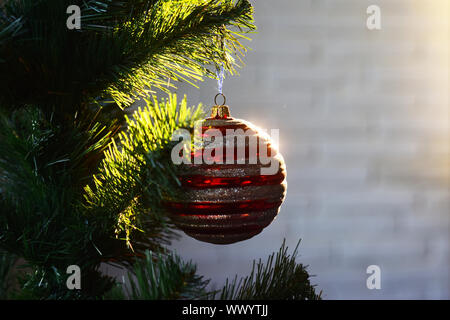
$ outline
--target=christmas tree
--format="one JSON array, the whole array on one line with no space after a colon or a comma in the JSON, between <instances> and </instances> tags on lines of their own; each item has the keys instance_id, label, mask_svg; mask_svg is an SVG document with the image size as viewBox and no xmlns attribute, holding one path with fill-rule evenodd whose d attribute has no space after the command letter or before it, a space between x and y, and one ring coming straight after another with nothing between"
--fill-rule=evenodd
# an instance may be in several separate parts
<instances>
[{"instance_id":1,"label":"christmas tree","mask_svg":"<svg viewBox=\"0 0 450 320\"><path fill-rule=\"evenodd\" d=\"M265 262L254 262L253 270L248 277L227 282L221 290L209 291L208 280L197 274L195 264L184 261L168 249L168 244L177 237L177 229L166 214L162 201L164 195L183 192L177 177L177 168L170 159L171 134L179 128L193 128L195 121L204 117L203 106L188 107L186 98L180 100L172 92L178 80L194 84L205 77L216 78L216 70L222 66L231 75L247 48L241 43L249 31L255 30L252 5L245 0L2 0L0 7L0 299L320 299L304 266L296 262L297 247L290 255L285 244ZM102 263L112 263L128 270L130 288L126 288L99 270ZM67 284L67 268L72 265L80 267L82 287L78 290L69 290ZM129 108L138 99L145 101L145 107L130 115Z\"/></svg>"}]
</instances>

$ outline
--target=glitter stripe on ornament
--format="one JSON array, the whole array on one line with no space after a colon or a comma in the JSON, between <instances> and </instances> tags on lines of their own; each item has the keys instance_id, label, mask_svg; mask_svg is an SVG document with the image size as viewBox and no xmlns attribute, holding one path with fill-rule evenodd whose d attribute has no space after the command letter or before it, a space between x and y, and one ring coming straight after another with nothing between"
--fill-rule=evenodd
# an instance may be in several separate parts
<instances>
[{"instance_id":1,"label":"glitter stripe on ornament","mask_svg":"<svg viewBox=\"0 0 450 320\"><path fill-rule=\"evenodd\" d=\"M269 225L272 220L275 213L273 209L272 210L262 211L255 214L242 213L238 215L228 215L224 214L218 215L181 215L177 216L177 223L186 231L207 234L215 233L219 232L223 234L239 233L244 228L256 230L261 229Z\"/></svg>"},{"instance_id":2,"label":"glitter stripe on ornament","mask_svg":"<svg viewBox=\"0 0 450 320\"><path fill-rule=\"evenodd\" d=\"M200 175L218 177L235 177L256 176L261 175L261 169L269 166L268 165L256 164L236 164L232 165L222 164L216 164L212 165L202 164L197 165L193 164L187 165L181 164L179 176L183 177L187 176ZM279 155L272 157L277 160L280 165L279 171L278 173L286 176L286 169L284 163Z\"/></svg>"},{"instance_id":3,"label":"glitter stripe on ornament","mask_svg":"<svg viewBox=\"0 0 450 320\"><path fill-rule=\"evenodd\" d=\"M285 178L283 173L279 172L278 174L274 175L245 176L239 177L219 177L198 175L186 176L181 176L179 179L183 187L198 188L230 187L242 186L253 185L251 186L271 185L280 184Z\"/></svg>"},{"instance_id":4,"label":"glitter stripe on ornament","mask_svg":"<svg viewBox=\"0 0 450 320\"><path fill-rule=\"evenodd\" d=\"M218 244L227 244L236 242L246 240L258 234L273 221L274 218L277 214L278 208L254 213L246 213L226 215L227 214L213 215L198 215L182 214L175 217L177 225L188 235L202 241Z\"/></svg>"},{"instance_id":5,"label":"glitter stripe on ornament","mask_svg":"<svg viewBox=\"0 0 450 320\"><path fill-rule=\"evenodd\" d=\"M178 214L211 215L220 214L240 214L243 210L251 212L262 211L279 207L281 205L281 201L271 201L264 199L259 199L257 200L249 200L237 202L198 202L190 203L172 202L167 204L168 210L173 213Z\"/></svg>"},{"instance_id":6,"label":"glitter stripe on ornament","mask_svg":"<svg viewBox=\"0 0 450 320\"><path fill-rule=\"evenodd\" d=\"M239 202L249 200L265 200L273 202L278 201L284 197L286 189L286 183L284 182L278 185L247 186L216 188L206 188L202 189L194 188L188 188L184 189L183 195L180 195L180 199L169 199L170 202L190 203L201 202Z\"/></svg>"}]
</instances>

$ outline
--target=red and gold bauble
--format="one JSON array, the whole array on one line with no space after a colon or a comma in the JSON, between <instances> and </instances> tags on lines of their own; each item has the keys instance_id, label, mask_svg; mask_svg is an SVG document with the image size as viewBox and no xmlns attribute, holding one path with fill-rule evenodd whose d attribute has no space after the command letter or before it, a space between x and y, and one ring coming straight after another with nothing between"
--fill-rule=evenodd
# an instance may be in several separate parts
<instances>
[{"instance_id":1,"label":"red and gold bauble","mask_svg":"<svg viewBox=\"0 0 450 320\"><path fill-rule=\"evenodd\" d=\"M223 139L214 142L216 148L219 144L223 150L222 154L216 155L212 153L212 157L219 156L224 160L208 164L195 161L199 157L205 158L204 152L208 145L192 153L191 164L182 164L179 168L179 177L184 192L182 197L170 199L164 203L174 224L188 235L198 240L216 244L229 244L248 239L258 234L274 220L285 197L287 187L286 178L286 168L283 158L272 144L270 138L249 122L231 117L227 106L222 105L213 107L211 117L202 121L201 132L203 139L212 129L223 134ZM230 131L244 133L248 138L239 140L238 138L227 139L227 135ZM267 168L275 163L276 171L269 174L260 173L262 168ZM263 148L272 163L260 161L260 154ZM226 161L227 155L230 151L234 160L232 164ZM250 155L253 149L257 154L257 161ZM256 148L250 144L256 140L258 141ZM235 145L230 145L229 140L234 140ZM239 147L246 152L239 152Z\"/></svg>"}]
</instances>

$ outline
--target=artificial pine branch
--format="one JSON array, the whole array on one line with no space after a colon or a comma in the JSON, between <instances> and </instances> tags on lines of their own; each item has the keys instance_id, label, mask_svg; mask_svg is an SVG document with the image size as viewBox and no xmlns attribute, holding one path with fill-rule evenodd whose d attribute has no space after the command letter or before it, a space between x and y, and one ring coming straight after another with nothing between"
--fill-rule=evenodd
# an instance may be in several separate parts
<instances>
[{"instance_id":1,"label":"artificial pine branch","mask_svg":"<svg viewBox=\"0 0 450 320\"><path fill-rule=\"evenodd\" d=\"M148 96L151 87L168 91L176 80L199 81L204 75L215 76L207 66L223 65L232 73L235 65L232 55L245 51L239 39L243 32L254 29L251 6L247 0L224 0L178 0L168 1L142 0L126 1L104 0L89 1L81 0L7 0L4 8L0 8L0 73L9 77L0 77L0 104L6 108L13 109L28 103L41 106L54 112L74 113L84 103L113 98L119 106L129 106L138 96ZM70 5L79 5L82 10L82 30L68 30L66 26L66 8ZM226 47L221 46L220 38L225 41ZM228 29L224 26L236 27L236 31Z\"/></svg>"},{"instance_id":2,"label":"artificial pine branch","mask_svg":"<svg viewBox=\"0 0 450 320\"><path fill-rule=\"evenodd\" d=\"M291 256L287 252L288 248L284 240L282 245L278 252L271 255L265 264L260 259L257 263L254 260L252 270L249 276L242 278L238 281L236 276L232 282L227 279L225 286L219 293L219 299L224 300L317 300L321 298L321 293L317 294L313 285L311 285L309 275L305 267L301 264L295 262L300 241L299 241Z\"/></svg>"},{"instance_id":3,"label":"artificial pine branch","mask_svg":"<svg viewBox=\"0 0 450 320\"><path fill-rule=\"evenodd\" d=\"M171 229L171 225L162 208L161 202L163 195L172 194L179 188L179 182L176 176L175 167L171 160L172 133L179 128L192 129L195 122L203 116L201 105L194 108L188 108L186 97L179 104L176 95L170 95L168 99L159 102L155 99L146 101L146 107L135 112L132 119L126 118L127 130L119 134L118 139L111 144L99 168L99 173L94 176L94 184L85 186L85 203L83 208L92 223L104 224L109 220L109 225L115 227L111 232L115 233L119 239L123 239L136 254L143 254L144 249L161 250L160 244L167 243L174 235Z\"/></svg>"},{"instance_id":4,"label":"artificial pine branch","mask_svg":"<svg viewBox=\"0 0 450 320\"><path fill-rule=\"evenodd\" d=\"M265 264L260 260L253 263L253 268L249 276L242 278L238 281L236 276L232 281L227 280L222 290L218 291L208 291L207 286L211 282L196 274L196 266L190 262L186 263L179 257L174 254L167 255L155 254L147 251L144 258L137 261L128 274L128 280L130 289L126 289L123 284L118 284L113 291L107 293L103 298L108 299L164 300L171 299L208 299L231 300L316 300L321 299L321 293L315 293L315 286L310 283L310 278L304 265L295 262L299 242L291 256L287 252L288 248L284 241L278 252L270 255Z\"/></svg>"},{"instance_id":5,"label":"artificial pine branch","mask_svg":"<svg viewBox=\"0 0 450 320\"><path fill-rule=\"evenodd\" d=\"M92 235L106 231L93 228L75 205L81 196L79 185L86 183L84 158L94 151L104 147L104 138L96 125L89 132L81 132L77 130L61 132L59 127L46 120L38 109L30 108L16 112L10 117L0 114L0 179L1 183L0 202L0 248L25 259L38 276L30 278L36 290L43 294L40 298L48 298L58 292L67 290L64 280L66 267L75 263L84 269L86 278L95 278L96 270L102 258L95 249ZM85 290L79 295L85 297L91 296L95 293Z\"/></svg>"},{"instance_id":6,"label":"artificial pine branch","mask_svg":"<svg viewBox=\"0 0 450 320\"><path fill-rule=\"evenodd\" d=\"M5 251L0 250L0 300L4 300L6 299L11 288L11 271L14 265L17 260L17 256L14 255Z\"/></svg>"},{"instance_id":7,"label":"artificial pine branch","mask_svg":"<svg viewBox=\"0 0 450 320\"><path fill-rule=\"evenodd\" d=\"M128 130L120 134L116 142L110 145L96 175L89 174L85 177L79 169L85 169L84 159L95 150L103 152L105 136L96 124L90 131L79 134L77 130L61 132L60 128L44 118L37 108L15 113L13 118L2 115L0 130L0 179L2 183L0 197L0 247L23 258L34 268L37 275L46 277L42 288L38 290L45 298L53 297L53 290L64 292L65 284L61 280L66 267L74 263L80 265L87 277L95 277L100 262L110 262L127 267L133 260L134 255L142 254L146 248L161 252L163 245L174 235L169 222L162 212L160 201L163 193L169 193L178 186L170 158L170 140L172 132L181 127L192 128L194 121L202 116L200 106L195 109L188 108L185 98L179 105L174 94L164 102L150 101L144 110L137 111L132 119L127 119ZM27 280L27 287L37 283L42 283L42 279L37 276ZM80 297L93 296L97 288L92 288L93 292L83 293ZM77 187L83 183L85 189Z\"/></svg>"},{"instance_id":8,"label":"artificial pine branch","mask_svg":"<svg viewBox=\"0 0 450 320\"><path fill-rule=\"evenodd\" d=\"M204 278L196 274L196 266L190 262L184 262L181 258L174 254L164 256L160 254L156 254L146 251L145 258L137 262L133 268L133 272L128 273L128 280L130 284L130 290L125 290L127 297L134 300L158 300L197 299L204 299L210 295L205 288L210 281L202 279Z\"/></svg>"}]
</instances>

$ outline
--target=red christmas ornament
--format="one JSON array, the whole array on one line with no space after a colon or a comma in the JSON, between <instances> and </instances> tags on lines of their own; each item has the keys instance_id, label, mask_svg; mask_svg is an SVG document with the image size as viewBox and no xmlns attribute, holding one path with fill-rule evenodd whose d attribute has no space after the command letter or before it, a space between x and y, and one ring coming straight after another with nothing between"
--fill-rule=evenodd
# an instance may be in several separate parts
<instances>
[{"instance_id":1,"label":"red christmas ornament","mask_svg":"<svg viewBox=\"0 0 450 320\"><path fill-rule=\"evenodd\" d=\"M244 120L234 119L230 116L228 106L222 105L213 107L211 117L202 121L201 132L203 140L202 148L191 153L191 164L181 164L179 177L184 191L182 198L167 200L165 204L173 223L188 235L198 240L216 244L229 244L248 239L258 234L274 220L285 197L287 186L286 179L286 170L283 158L271 144L270 138L261 133L259 129Z\"/></svg>"}]
</instances>

